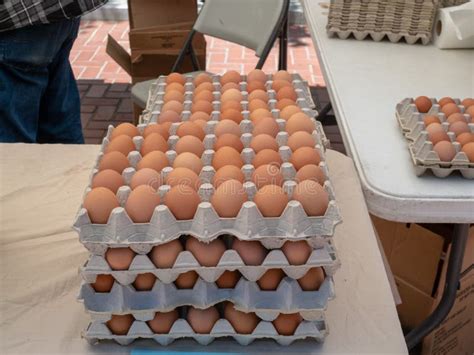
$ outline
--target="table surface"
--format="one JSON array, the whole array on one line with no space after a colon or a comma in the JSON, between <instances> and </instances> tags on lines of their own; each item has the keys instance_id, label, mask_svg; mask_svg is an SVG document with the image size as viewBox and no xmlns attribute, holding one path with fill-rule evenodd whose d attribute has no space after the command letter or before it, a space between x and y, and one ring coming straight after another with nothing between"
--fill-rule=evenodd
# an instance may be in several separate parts
<instances>
[{"instance_id":1,"label":"table surface","mask_svg":"<svg viewBox=\"0 0 474 355\"><path fill-rule=\"evenodd\" d=\"M87 259L87 252L78 241L78 235L70 229L99 150L99 146L0 144L0 312L2 319L0 326L0 353L46 353L51 354L129 352L137 348L166 352L172 351L270 353L393 353L399 354L407 351L385 270L357 176L351 159L335 151L328 151L327 160L344 224L338 225L334 239L342 265L335 275L336 298L328 304L327 321L330 333L323 345L312 341L300 341L289 347L282 347L271 341L258 341L245 348L232 341L217 341L206 347L189 340L180 340L167 347L162 347L151 341L139 341L126 348L107 341L93 347L80 337L81 330L87 326L89 319L82 306L76 299L80 283L78 269Z\"/></svg>"},{"instance_id":2,"label":"table surface","mask_svg":"<svg viewBox=\"0 0 474 355\"><path fill-rule=\"evenodd\" d=\"M327 10L321 7L321 1L303 0L305 15L313 40L347 152L354 160L370 212L383 218L402 222L465 223L474 222L474 181L457 176L441 179L430 174L420 177L416 177L406 141L403 137L395 116L395 105L405 98L423 95L440 98L446 96L461 98L474 96L474 50L440 50L432 45L409 45L405 43L377 42L370 40L358 41L354 39L343 40L326 36Z\"/></svg>"}]
</instances>

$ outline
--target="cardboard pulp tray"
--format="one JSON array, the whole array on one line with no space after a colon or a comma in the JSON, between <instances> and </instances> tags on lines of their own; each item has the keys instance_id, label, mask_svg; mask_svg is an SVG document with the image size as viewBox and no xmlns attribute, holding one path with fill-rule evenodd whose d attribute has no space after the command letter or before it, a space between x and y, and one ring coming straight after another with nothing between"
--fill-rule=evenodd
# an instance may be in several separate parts
<instances>
[{"instance_id":1,"label":"cardboard pulp tray","mask_svg":"<svg viewBox=\"0 0 474 355\"><path fill-rule=\"evenodd\" d=\"M108 245L125 243L155 245L167 242L184 234L191 234L201 240L211 240L222 234L231 234L243 240L265 240L266 247L280 247L284 242L281 237L291 240L313 238L323 240L333 235L336 225L342 221L336 203L332 185L329 180L323 148L318 143L315 148L319 151L321 158L320 166L326 176L324 187L330 198L329 204L324 216L312 217L307 216L299 201L290 200L281 216L272 218L262 216L256 205L252 200L256 190L256 185L249 181L253 171L252 160L255 152L249 147L241 152L245 164L242 168L246 181L244 187L249 197L249 201L245 202L236 218L220 218L209 201L215 188L210 183L215 172L211 164L214 150L206 150L202 156L203 166L200 176L203 183L199 189L201 200L193 220L177 220L165 204L157 206L149 223L133 223L123 207L131 191L129 186L121 186L117 193L121 206L112 211L107 224L91 224L86 208L80 208L73 227L79 234L80 241L91 251L94 243L106 249ZM288 162L291 152L290 148L282 145L279 152L283 162L281 172L286 181L283 186L290 198L297 183L293 179L296 172L292 164ZM128 157L132 167L124 170L123 174L127 185L135 172L135 168L141 157L139 151L133 151ZM106 148L112 129L110 129L104 141L93 174L97 173L97 168L103 152ZM167 184L159 187L158 192L163 200L170 188ZM171 150L167 154L170 166L176 156L176 152ZM135 137L134 140L137 150L139 150L143 137ZM287 135L286 132L280 132L278 139L281 145ZM206 144L213 144L213 136L207 136ZM168 141L173 145L177 137L171 136ZM171 167L162 170L163 175L169 174ZM251 139L250 135L242 141L248 145ZM213 130L213 121L207 125ZM241 127L247 124L242 121Z\"/></svg>"},{"instance_id":2,"label":"cardboard pulp tray","mask_svg":"<svg viewBox=\"0 0 474 355\"><path fill-rule=\"evenodd\" d=\"M329 331L324 320L312 321L302 321L296 329L294 334L290 336L279 335L271 322L261 320L251 334L238 334L227 320L222 318L217 321L209 334L199 334L195 333L187 321L183 318L178 319L173 325L168 334L155 334L148 326L146 322L149 318L142 319L138 315L138 319L134 321L127 335L121 336L117 335L113 335L105 323L110 318L99 321L92 321L84 332L83 330L82 336L92 344L94 344L101 340L112 340L121 345L128 345L137 339L151 339L162 345L168 345L178 339L187 338L192 338L198 343L202 345L207 345L218 338L231 337L241 345L247 345L258 339L273 339L279 344L284 346L289 345L296 340L303 339L312 339L319 342L323 341Z\"/></svg>"},{"instance_id":3,"label":"cardboard pulp tray","mask_svg":"<svg viewBox=\"0 0 474 355\"><path fill-rule=\"evenodd\" d=\"M327 30L329 36L331 37L336 36L341 39L347 39L351 34L358 40L364 40L368 35L376 42L380 41L386 37L388 38L390 42L396 43L403 39L409 44L415 44L419 40L421 40L422 44L426 45L430 42L431 38L431 34L426 34L422 33L414 35L407 32L396 33L389 31L382 31L378 32L369 30L370 31L349 30L341 29L334 27L328 27Z\"/></svg>"},{"instance_id":4,"label":"cardboard pulp tray","mask_svg":"<svg viewBox=\"0 0 474 355\"><path fill-rule=\"evenodd\" d=\"M92 254L80 270L82 276L86 283L93 283L99 274L110 274L122 285L131 285L139 274L152 273L162 282L168 284L174 282L180 274L190 271L195 271L204 281L213 283L227 270L231 271L238 270L248 281L255 282L269 269L282 269L287 276L293 279L298 279L304 276L310 268L323 267L326 275L332 276L339 267L340 263L336 251L331 244L326 244L323 248L313 249L306 263L301 265L291 265L281 250L277 249L271 250L266 256L261 265L246 265L236 250L226 249L216 266L212 267L201 266L192 253L186 250L179 253L172 268L157 268L147 254L149 250L142 251L136 254L127 270L112 270L106 260L104 255L96 255Z\"/></svg>"}]
</instances>

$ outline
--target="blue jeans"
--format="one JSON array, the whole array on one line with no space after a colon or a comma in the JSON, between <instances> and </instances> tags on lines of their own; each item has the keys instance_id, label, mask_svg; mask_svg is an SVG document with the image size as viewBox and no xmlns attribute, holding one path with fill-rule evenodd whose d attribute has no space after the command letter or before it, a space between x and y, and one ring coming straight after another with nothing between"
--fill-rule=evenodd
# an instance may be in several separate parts
<instances>
[{"instance_id":1,"label":"blue jeans","mask_svg":"<svg viewBox=\"0 0 474 355\"><path fill-rule=\"evenodd\" d=\"M69 54L78 33L80 19L73 19L45 25L37 25L0 33L0 142L51 143L84 143L80 115L80 99L78 90L69 60Z\"/></svg>"}]
</instances>

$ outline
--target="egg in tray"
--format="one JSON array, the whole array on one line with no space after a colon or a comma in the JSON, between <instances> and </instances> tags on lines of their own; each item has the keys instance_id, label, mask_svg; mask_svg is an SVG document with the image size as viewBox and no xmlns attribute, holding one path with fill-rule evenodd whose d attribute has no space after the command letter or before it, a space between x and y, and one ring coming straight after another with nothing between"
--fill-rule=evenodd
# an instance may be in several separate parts
<instances>
[{"instance_id":1,"label":"egg in tray","mask_svg":"<svg viewBox=\"0 0 474 355\"><path fill-rule=\"evenodd\" d=\"M324 315L328 300L334 297L333 274L340 264L331 241L336 226L341 220L325 161L322 127L309 115L313 114L304 91L291 74L281 71L269 76L258 69L245 76L231 70L219 78L202 73L192 80L176 72L159 79L148 100L152 121L136 126L126 123L109 128L74 225L84 246L91 252L90 258L80 270L84 280L79 297L94 320L83 334L88 340L113 339L125 345L136 338L152 338L163 345L181 337L194 337L199 343L207 343L216 337L229 336L244 344L259 338L272 338L284 346L296 339L309 338L322 340L327 332ZM249 327L243 330L238 319L244 320Z\"/></svg>"}]
</instances>

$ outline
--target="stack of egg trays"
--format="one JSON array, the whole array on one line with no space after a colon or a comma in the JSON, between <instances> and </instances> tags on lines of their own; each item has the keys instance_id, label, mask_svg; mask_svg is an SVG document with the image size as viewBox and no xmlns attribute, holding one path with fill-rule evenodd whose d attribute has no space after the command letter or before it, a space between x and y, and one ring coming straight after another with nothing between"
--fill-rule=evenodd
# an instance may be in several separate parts
<instances>
[{"instance_id":1,"label":"stack of egg trays","mask_svg":"<svg viewBox=\"0 0 474 355\"><path fill-rule=\"evenodd\" d=\"M445 7L458 6L463 4L469 2L469 0L442 0L442 7Z\"/></svg>"},{"instance_id":2,"label":"stack of egg trays","mask_svg":"<svg viewBox=\"0 0 474 355\"><path fill-rule=\"evenodd\" d=\"M412 98L406 98L396 105L396 116L402 131L408 143L410 154L414 163L417 176L423 175L426 171L430 170L436 176L442 178L449 176L453 171L459 171L463 177L470 179L474 179L474 163L470 162L465 153L461 151L461 145L454 139L456 138L453 132L448 132L449 125L445 114L440 111L440 107L436 99L432 98L432 106L427 113L419 113ZM456 150L457 154L451 162L442 162L433 150L433 145L428 137L423 120L425 115L433 115L439 118L452 143ZM474 133L474 123L470 123L472 118L467 114L463 114L471 132ZM460 99L453 99L460 109L461 113L465 113L465 108L460 103Z\"/></svg>"},{"instance_id":3,"label":"stack of egg trays","mask_svg":"<svg viewBox=\"0 0 474 355\"><path fill-rule=\"evenodd\" d=\"M328 18L327 29L329 36L337 36L342 39L348 38L351 34L358 40L362 40L369 36L376 41L380 41L386 37L392 42L397 42L404 38L408 44L413 44L420 40L425 45L430 42L432 34L432 29L439 4L439 0L398 0L394 1L388 0L331 0Z\"/></svg>"}]
</instances>

